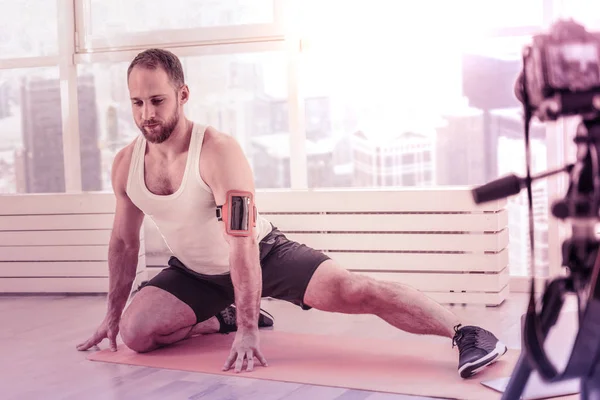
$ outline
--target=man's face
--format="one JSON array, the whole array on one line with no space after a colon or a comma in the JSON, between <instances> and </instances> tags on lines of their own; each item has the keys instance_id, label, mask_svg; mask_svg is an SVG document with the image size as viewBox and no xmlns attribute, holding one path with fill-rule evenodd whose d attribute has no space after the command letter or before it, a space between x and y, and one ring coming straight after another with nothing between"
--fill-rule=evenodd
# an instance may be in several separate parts
<instances>
[{"instance_id":1,"label":"man's face","mask_svg":"<svg viewBox=\"0 0 600 400\"><path fill-rule=\"evenodd\" d=\"M161 143L168 139L179 121L182 108L187 98L186 87L178 90L174 87L165 71L161 68L152 69L136 66L131 72L128 83L132 105L133 116L136 124L148 141L152 143Z\"/></svg>"}]
</instances>

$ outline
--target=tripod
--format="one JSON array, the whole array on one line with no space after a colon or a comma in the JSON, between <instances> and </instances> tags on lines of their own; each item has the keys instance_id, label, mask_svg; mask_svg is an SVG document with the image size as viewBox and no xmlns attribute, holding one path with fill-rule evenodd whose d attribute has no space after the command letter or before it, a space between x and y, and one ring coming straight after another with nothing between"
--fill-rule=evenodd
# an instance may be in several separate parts
<instances>
[{"instance_id":1,"label":"tripod","mask_svg":"<svg viewBox=\"0 0 600 400\"><path fill-rule=\"evenodd\" d=\"M557 321L563 305L565 293L577 293L576 287L578 279L571 276L556 279L549 284L544 293L542 301L543 305L539 317L539 331L532 329L531 322L526 323L524 330L524 341L525 346L518 360L502 399L507 400L520 399L532 371L535 367L543 378L552 382L574 378L581 378L581 398L588 400L600 400L600 361L599 357L600 337L600 285L597 274L599 263L594 264L595 278L592 283L594 290L590 294L587 305L580 315L580 325L569 363L562 374L557 374L555 369L545 357L542 347L534 345L530 342L539 339L538 343L542 345L551 328ZM571 265L584 261L577 256L589 251L588 245L596 249L591 252L597 254L598 242L593 243L582 241L578 244L568 240L563 245L563 256L569 257ZM528 318L537 318L537 316L528 315ZM536 346L535 351L531 348Z\"/></svg>"},{"instance_id":2,"label":"tripod","mask_svg":"<svg viewBox=\"0 0 600 400\"><path fill-rule=\"evenodd\" d=\"M578 150L576 163L554 171L550 171L528 179L511 175L487 184L473 190L473 197L477 203L503 198L519 193L523 186L530 185L532 181L562 172L568 172L570 177L569 187L566 196L553 204L552 213L556 218L570 221L573 235L564 241L562 247L562 265L567 267L568 275L553 280L545 289L539 314L535 308L534 286L532 281L530 302L523 331L523 348L502 399L507 400L520 399L531 374L536 369L541 378L549 382L580 378L581 398L587 400L600 400L600 281L598 276L600 272L599 241L596 236L595 226L599 219L600 203L600 119L584 119L577 130L575 140ZM575 294L580 302L579 313L579 328L568 364L560 374L546 356L543 345L550 330L556 323L561 312L566 294ZM585 306L580 307L583 299Z\"/></svg>"}]
</instances>

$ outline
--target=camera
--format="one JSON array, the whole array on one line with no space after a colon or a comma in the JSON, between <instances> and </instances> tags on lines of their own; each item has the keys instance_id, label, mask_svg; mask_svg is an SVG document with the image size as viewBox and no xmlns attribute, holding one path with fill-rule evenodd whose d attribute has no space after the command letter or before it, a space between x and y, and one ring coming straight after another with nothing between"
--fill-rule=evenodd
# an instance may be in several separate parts
<instances>
[{"instance_id":1,"label":"camera","mask_svg":"<svg viewBox=\"0 0 600 400\"><path fill-rule=\"evenodd\" d=\"M517 81L517 85L524 85L516 91L522 91L526 93L527 102L525 106L531 108L538 119L542 121L553 120L566 116L579 115L587 117L592 116L600 111L600 33L590 33L581 25L572 20L555 22L549 34L540 34L533 37L531 45L525 47L523 57L523 69L527 77L527 82ZM517 95L523 102L522 95Z\"/></svg>"},{"instance_id":2,"label":"camera","mask_svg":"<svg viewBox=\"0 0 600 400\"><path fill-rule=\"evenodd\" d=\"M546 286L538 306L535 294L534 279L532 275L530 296L523 329L521 354L503 395L503 399L520 399L531 374L534 370L546 381L551 382L579 378L581 383L581 399L600 400L600 259L599 254L600 244L596 230L600 214L600 33L588 32L585 27L572 20L558 20L551 28L549 33L533 36L531 44L523 48L523 67L515 83L514 91L524 108L524 134L527 163L527 174L524 178L511 174L472 190L474 202L480 203L516 195L524 188L528 190L531 258L534 266L534 244L531 182L560 173L568 173L569 183L565 196L553 202L552 211L553 216L571 225L571 236L562 242L562 266L566 267L566 274L552 279ZM577 147L576 161L557 169L530 176L529 126L533 117L543 122L570 116L582 118L573 139ZM558 320L566 295L575 295L580 306L578 311L579 323L578 331L568 364L560 373L549 359L544 348L544 342L551 328Z\"/></svg>"}]
</instances>

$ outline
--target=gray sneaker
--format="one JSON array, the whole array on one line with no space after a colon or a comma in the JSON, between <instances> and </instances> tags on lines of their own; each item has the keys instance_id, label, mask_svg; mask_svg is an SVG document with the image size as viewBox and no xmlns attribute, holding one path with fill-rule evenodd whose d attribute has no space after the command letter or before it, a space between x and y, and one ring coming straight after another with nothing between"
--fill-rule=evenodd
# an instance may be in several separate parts
<instances>
[{"instance_id":1,"label":"gray sneaker","mask_svg":"<svg viewBox=\"0 0 600 400\"><path fill-rule=\"evenodd\" d=\"M471 377L485 367L493 363L507 352L507 347L490 332L482 328L475 326L462 326L460 324L454 327L455 333L453 340L453 347L458 345L459 353L459 362L458 369L459 375L463 378Z\"/></svg>"},{"instance_id":2,"label":"gray sneaker","mask_svg":"<svg viewBox=\"0 0 600 400\"><path fill-rule=\"evenodd\" d=\"M217 314L216 317L220 323L220 333L227 333L237 331L237 322L236 324L237 311L235 305L232 304ZM258 327L261 328L270 327L274 325L274 317L269 313L261 308L259 311Z\"/></svg>"}]
</instances>

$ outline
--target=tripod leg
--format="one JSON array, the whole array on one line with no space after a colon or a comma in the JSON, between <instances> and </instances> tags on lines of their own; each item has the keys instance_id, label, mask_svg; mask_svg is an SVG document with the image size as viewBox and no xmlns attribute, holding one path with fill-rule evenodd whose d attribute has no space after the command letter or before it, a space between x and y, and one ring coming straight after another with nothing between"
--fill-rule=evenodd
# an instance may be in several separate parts
<instances>
[{"instance_id":1,"label":"tripod leg","mask_svg":"<svg viewBox=\"0 0 600 400\"><path fill-rule=\"evenodd\" d=\"M526 355L523 350L516 364L508 384L502 396L502 400L511 400L520 399L524 391L532 371L532 369L527 359Z\"/></svg>"},{"instance_id":2,"label":"tripod leg","mask_svg":"<svg viewBox=\"0 0 600 400\"><path fill-rule=\"evenodd\" d=\"M596 363L595 370L590 377L581 377L581 399L586 400L600 400L600 360Z\"/></svg>"},{"instance_id":3,"label":"tripod leg","mask_svg":"<svg viewBox=\"0 0 600 400\"><path fill-rule=\"evenodd\" d=\"M540 317L541 321L541 328L544 341L551 328L556 322L561 311L564 301L562 297L564 290L564 280L555 280L549 285L544 294L544 299ZM520 356L514 369L508 384L502 396L502 400L511 400L520 399L523 394L532 371L532 367L527 358L525 346L523 346Z\"/></svg>"},{"instance_id":4,"label":"tripod leg","mask_svg":"<svg viewBox=\"0 0 600 400\"><path fill-rule=\"evenodd\" d=\"M596 349L595 357L591 361L590 371L583 371L583 376L581 376L581 399L588 400L600 400L600 338L598 334L600 331L600 255L599 255L594 266L591 281L591 296L586 308L586 314L584 320L581 324L579 334L584 337L582 349L594 353L592 349ZM578 357L585 358L585 353Z\"/></svg>"}]
</instances>

